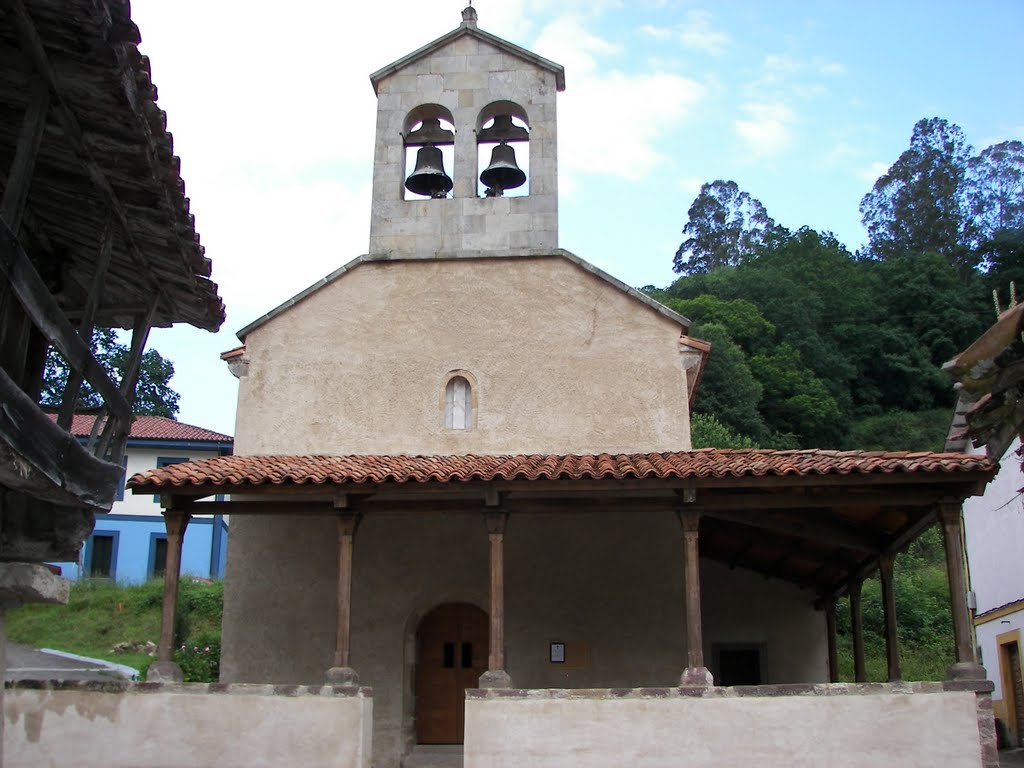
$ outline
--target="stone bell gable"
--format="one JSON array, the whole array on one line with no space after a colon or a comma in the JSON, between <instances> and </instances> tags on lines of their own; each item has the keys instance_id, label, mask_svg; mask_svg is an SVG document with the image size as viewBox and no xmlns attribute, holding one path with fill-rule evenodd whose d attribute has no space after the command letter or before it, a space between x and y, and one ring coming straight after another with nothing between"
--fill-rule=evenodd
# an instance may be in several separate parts
<instances>
[{"instance_id":1,"label":"stone bell gable","mask_svg":"<svg viewBox=\"0 0 1024 768\"><path fill-rule=\"evenodd\" d=\"M378 103L369 253L429 254L558 247L556 94L565 88L563 67L477 28L475 10L467 7L459 28L370 75ZM504 143L513 151L525 178L512 197L479 180L489 165L494 147ZM434 171L443 157L445 183L427 195L410 195L406 183L427 150L435 155Z\"/></svg>"}]
</instances>

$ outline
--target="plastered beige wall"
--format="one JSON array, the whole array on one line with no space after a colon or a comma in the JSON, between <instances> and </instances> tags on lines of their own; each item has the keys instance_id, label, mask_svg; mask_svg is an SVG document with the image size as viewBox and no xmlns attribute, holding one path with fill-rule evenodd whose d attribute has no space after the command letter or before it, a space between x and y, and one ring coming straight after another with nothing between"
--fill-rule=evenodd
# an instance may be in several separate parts
<instances>
[{"instance_id":1,"label":"plastered beige wall","mask_svg":"<svg viewBox=\"0 0 1024 768\"><path fill-rule=\"evenodd\" d=\"M371 761L369 726L372 720L372 698L364 695L347 696L294 692L277 696L264 688L209 694L206 686L182 686L163 692L107 693L83 690L9 690L4 698L4 765L8 768L47 766L104 766L108 768L252 768L306 765L311 768L369 768Z\"/></svg>"},{"instance_id":2,"label":"plastered beige wall","mask_svg":"<svg viewBox=\"0 0 1024 768\"><path fill-rule=\"evenodd\" d=\"M982 763L974 693L948 692L931 694L903 694L718 698L705 699L674 696L663 698L517 698L471 699L467 701L465 768L491 768L495 766L530 766L534 768L617 768L624 765L639 768L684 765L690 768L729 766L764 766L858 768L898 765L904 768L978 768Z\"/></svg>"},{"instance_id":3,"label":"plastered beige wall","mask_svg":"<svg viewBox=\"0 0 1024 768\"><path fill-rule=\"evenodd\" d=\"M620 513L580 514L513 514L505 538L507 668L517 688L675 686L685 665L682 532L671 512L632 512L626 507ZM431 608L446 602L469 602L488 610L488 540L482 514L416 516L366 515L355 539L352 623L352 662L364 684L374 687L374 765L394 767L413 742L415 637L417 623ZM235 518L225 599L222 680L319 683L332 660L335 621L336 527L332 518ZM702 570L707 659L717 641L762 645L765 682L820 682L827 678L823 614L812 610L813 594L750 573L704 562ZM548 664L549 642L565 642L590 654L585 666Z\"/></svg>"},{"instance_id":4,"label":"plastered beige wall","mask_svg":"<svg viewBox=\"0 0 1024 768\"><path fill-rule=\"evenodd\" d=\"M240 382L235 454L458 454L632 452L683 450L690 448L688 393L679 342L681 326L565 258L541 257L365 262L251 332L246 338L248 373ZM441 400L446 373L458 369L469 371L478 383L476 425L468 431L445 430Z\"/></svg>"}]
</instances>

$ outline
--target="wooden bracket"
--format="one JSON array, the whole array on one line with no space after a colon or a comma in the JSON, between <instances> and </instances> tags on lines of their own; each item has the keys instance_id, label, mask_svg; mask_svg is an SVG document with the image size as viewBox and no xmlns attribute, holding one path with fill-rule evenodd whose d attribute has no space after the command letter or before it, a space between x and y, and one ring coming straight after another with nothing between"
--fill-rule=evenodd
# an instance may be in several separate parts
<instances>
[{"instance_id":1,"label":"wooden bracket","mask_svg":"<svg viewBox=\"0 0 1024 768\"><path fill-rule=\"evenodd\" d=\"M354 536L363 516L359 513L348 511L342 511L337 516L338 537L347 536L354 537Z\"/></svg>"},{"instance_id":2,"label":"wooden bracket","mask_svg":"<svg viewBox=\"0 0 1024 768\"><path fill-rule=\"evenodd\" d=\"M676 493L684 504L694 504L697 496L695 478L689 478L685 487L677 489Z\"/></svg>"},{"instance_id":3,"label":"wooden bracket","mask_svg":"<svg viewBox=\"0 0 1024 768\"><path fill-rule=\"evenodd\" d=\"M702 515L702 509L691 507L685 507L676 509L676 513L682 526L684 534L689 533L698 533L699 529L700 519Z\"/></svg>"}]
</instances>

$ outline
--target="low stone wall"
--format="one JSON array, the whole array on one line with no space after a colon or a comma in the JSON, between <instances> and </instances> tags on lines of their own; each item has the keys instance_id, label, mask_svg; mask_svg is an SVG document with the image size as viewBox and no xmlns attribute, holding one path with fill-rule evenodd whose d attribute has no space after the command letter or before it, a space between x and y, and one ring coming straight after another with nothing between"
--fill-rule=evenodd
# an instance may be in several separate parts
<instances>
[{"instance_id":1,"label":"low stone wall","mask_svg":"<svg viewBox=\"0 0 1024 768\"><path fill-rule=\"evenodd\" d=\"M995 768L999 765L991 709L991 682L803 685L720 688L660 688L576 690L467 690L464 764L466 768L573 766L579 768L685 765L691 768L718 766L828 766L832 768L875 768L883 764L912 768Z\"/></svg>"},{"instance_id":2,"label":"low stone wall","mask_svg":"<svg viewBox=\"0 0 1024 768\"><path fill-rule=\"evenodd\" d=\"M371 761L372 689L352 687L217 684L103 683L88 682L20 683L8 684L4 701L5 722L3 763L6 767L53 765L101 765L107 768L237 767L288 766L347 768L369 768Z\"/></svg>"}]
</instances>

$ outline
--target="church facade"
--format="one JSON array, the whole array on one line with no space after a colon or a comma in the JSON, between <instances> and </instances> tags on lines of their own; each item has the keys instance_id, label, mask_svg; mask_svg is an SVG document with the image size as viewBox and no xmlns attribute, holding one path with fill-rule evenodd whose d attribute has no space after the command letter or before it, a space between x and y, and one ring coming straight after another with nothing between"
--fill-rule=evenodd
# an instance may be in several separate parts
<instances>
[{"instance_id":1,"label":"church facade","mask_svg":"<svg viewBox=\"0 0 1024 768\"><path fill-rule=\"evenodd\" d=\"M373 765L413 765L425 747L466 744L465 765L502 764L497 756L528 742L538 756L577 737L563 734L546 745L530 741L552 722L565 729L589 722L604 738L603 715L551 714L544 700L621 699L642 722L648 699L687 696L777 696L787 685L824 696L836 691L836 598L851 594L859 634L859 582L878 569L891 597L892 558L918 534L943 519L956 574L960 501L992 475L988 461L952 454L869 454L855 451L691 451L690 413L709 346L689 335L689 321L558 246L556 95L566 86L562 67L479 29L475 9L466 8L459 28L370 76L379 107L369 251L240 331L242 346L222 356L240 381L234 456L161 468L132 478L136 492L162 494L170 539L195 514L232 514L232 534L226 571L221 682L371 686ZM889 611L890 681L901 679L894 615ZM971 691L967 727L975 740L956 755L981 756ZM958 638L959 661L974 671L965 622ZM166 628L156 674L173 674ZM907 744L917 741L917 719L899 731ZM509 705L517 711L493 722L485 716ZM231 493L231 501L192 503L216 493ZM611 760L577 764L622 764L632 746ZM855 745L864 735L854 729L844 737ZM862 641L856 679L864 681Z\"/></svg>"}]
</instances>

